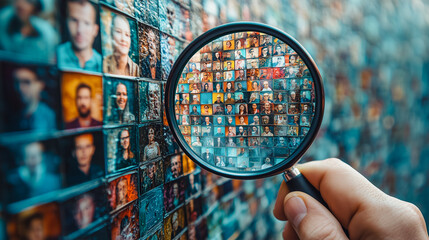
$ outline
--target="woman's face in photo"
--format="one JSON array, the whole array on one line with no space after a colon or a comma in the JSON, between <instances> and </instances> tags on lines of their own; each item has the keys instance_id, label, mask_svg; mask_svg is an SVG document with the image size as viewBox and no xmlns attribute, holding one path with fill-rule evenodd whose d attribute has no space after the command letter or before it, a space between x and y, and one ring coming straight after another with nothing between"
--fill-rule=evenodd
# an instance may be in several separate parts
<instances>
[{"instance_id":1,"label":"woman's face in photo","mask_svg":"<svg viewBox=\"0 0 429 240\"><path fill-rule=\"evenodd\" d=\"M125 130L121 132L120 139L121 145L123 149L128 149L130 145L129 131L127 130Z\"/></svg>"},{"instance_id":2,"label":"woman's face in photo","mask_svg":"<svg viewBox=\"0 0 429 240\"><path fill-rule=\"evenodd\" d=\"M126 106L128 97L127 93L127 89L125 85L123 84L118 84L116 90L116 102L117 106L120 110L124 110Z\"/></svg>"},{"instance_id":3,"label":"woman's face in photo","mask_svg":"<svg viewBox=\"0 0 429 240\"><path fill-rule=\"evenodd\" d=\"M28 21L30 17L34 14L35 14L36 8L35 4L30 1L26 0L15 0L14 2L15 12L20 21Z\"/></svg>"},{"instance_id":4,"label":"woman's face in photo","mask_svg":"<svg viewBox=\"0 0 429 240\"><path fill-rule=\"evenodd\" d=\"M155 132L154 134L154 129L150 128L148 132L148 138L149 142L153 142L154 140L154 136Z\"/></svg>"},{"instance_id":5,"label":"woman's face in photo","mask_svg":"<svg viewBox=\"0 0 429 240\"><path fill-rule=\"evenodd\" d=\"M130 51L131 39L130 26L128 20L124 17L115 17L113 21L113 34L112 32L113 40L113 44L114 52L118 53L121 55L128 55L129 49Z\"/></svg>"}]
</instances>

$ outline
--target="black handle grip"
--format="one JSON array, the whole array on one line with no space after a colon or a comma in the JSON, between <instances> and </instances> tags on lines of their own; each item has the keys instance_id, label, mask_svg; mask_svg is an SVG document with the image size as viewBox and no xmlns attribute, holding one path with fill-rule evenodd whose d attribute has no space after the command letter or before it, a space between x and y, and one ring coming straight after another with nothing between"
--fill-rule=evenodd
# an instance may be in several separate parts
<instances>
[{"instance_id":1,"label":"black handle grip","mask_svg":"<svg viewBox=\"0 0 429 240\"><path fill-rule=\"evenodd\" d=\"M288 180L285 179L286 184L290 191L300 191L305 193L311 196L318 201L323 205L330 211L330 210L327 204L323 199L319 191L301 174L300 174ZM343 230L347 237L349 237L349 235L348 230L343 227Z\"/></svg>"},{"instance_id":2,"label":"black handle grip","mask_svg":"<svg viewBox=\"0 0 429 240\"><path fill-rule=\"evenodd\" d=\"M323 199L319 191L301 174L299 174L291 179L286 181L287 186L291 192L294 191L300 191L306 193L314 198L322 204L327 208L329 209L327 204L326 203Z\"/></svg>"}]
</instances>

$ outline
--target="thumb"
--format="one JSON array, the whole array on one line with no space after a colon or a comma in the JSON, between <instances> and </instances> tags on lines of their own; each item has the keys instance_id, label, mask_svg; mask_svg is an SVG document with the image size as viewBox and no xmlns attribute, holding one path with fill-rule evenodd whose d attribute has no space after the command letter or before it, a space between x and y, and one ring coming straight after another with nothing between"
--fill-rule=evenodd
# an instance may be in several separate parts
<instances>
[{"instance_id":1,"label":"thumb","mask_svg":"<svg viewBox=\"0 0 429 240\"><path fill-rule=\"evenodd\" d=\"M324 239L348 239L342 229L341 225L328 209L327 209L320 203L309 195L302 192L291 192L284 198L284 212L289 222L301 240Z\"/></svg>"}]
</instances>

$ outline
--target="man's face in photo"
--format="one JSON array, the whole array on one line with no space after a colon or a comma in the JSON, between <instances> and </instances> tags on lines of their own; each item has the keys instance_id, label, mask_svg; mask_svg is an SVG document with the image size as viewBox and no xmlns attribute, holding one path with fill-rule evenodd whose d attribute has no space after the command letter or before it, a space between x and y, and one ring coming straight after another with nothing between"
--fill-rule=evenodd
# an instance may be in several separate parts
<instances>
[{"instance_id":1,"label":"man's face in photo","mask_svg":"<svg viewBox=\"0 0 429 240\"><path fill-rule=\"evenodd\" d=\"M79 229L82 229L86 227L91 223L93 222L93 219L95 211L95 206L94 199L89 195L85 195L83 196L77 200L74 211L74 215L73 216L77 225Z\"/></svg>"},{"instance_id":2,"label":"man's face in photo","mask_svg":"<svg viewBox=\"0 0 429 240\"><path fill-rule=\"evenodd\" d=\"M16 86L22 101L26 106L36 101L40 101L41 93L46 85L39 80L36 74L32 71L28 69L24 68L19 68L14 73L14 78Z\"/></svg>"},{"instance_id":3,"label":"man's face in photo","mask_svg":"<svg viewBox=\"0 0 429 240\"><path fill-rule=\"evenodd\" d=\"M181 167L180 156L174 156L176 157L172 157L171 162L171 169L172 175L175 179L176 178L180 175L181 169Z\"/></svg>"},{"instance_id":4,"label":"man's face in photo","mask_svg":"<svg viewBox=\"0 0 429 240\"><path fill-rule=\"evenodd\" d=\"M89 116L91 108L91 92L89 88L83 87L78 90L76 94L76 104L79 115L79 116L84 118L88 116Z\"/></svg>"},{"instance_id":5,"label":"man's face in photo","mask_svg":"<svg viewBox=\"0 0 429 240\"><path fill-rule=\"evenodd\" d=\"M95 147L93 143L93 136L90 134L84 134L75 137L75 153L77 161L79 166L86 166L90 164L95 151Z\"/></svg>"},{"instance_id":6,"label":"man's face in photo","mask_svg":"<svg viewBox=\"0 0 429 240\"><path fill-rule=\"evenodd\" d=\"M80 2L68 2L68 11L67 24L71 39L72 46L75 51L82 51L91 48L93 44L94 40L98 34L99 27L96 21L96 12L95 8L91 3L87 1Z\"/></svg>"},{"instance_id":7,"label":"man's face in photo","mask_svg":"<svg viewBox=\"0 0 429 240\"><path fill-rule=\"evenodd\" d=\"M116 88L116 102L117 106L120 110L124 110L126 106L128 98L127 91L127 89L125 85L123 84L118 84Z\"/></svg>"}]
</instances>

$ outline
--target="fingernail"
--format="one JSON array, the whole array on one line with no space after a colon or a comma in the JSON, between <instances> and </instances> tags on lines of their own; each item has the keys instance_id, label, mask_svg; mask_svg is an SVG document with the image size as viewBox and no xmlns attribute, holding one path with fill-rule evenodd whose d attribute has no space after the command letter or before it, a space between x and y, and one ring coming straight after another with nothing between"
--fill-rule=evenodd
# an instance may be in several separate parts
<instances>
[{"instance_id":1,"label":"fingernail","mask_svg":"<svg viewBox=\"0 0 429 240\"><path fill-rule=\"evenodd\" d=\"M288 219L292 224L295 228L297 228L301 222L304 217L305 217L307 213L307 209L305 204L303 200L299 197L292 197L287 201L285 205L285 209L286 215Z\"/></svg>"}]
</instances>

